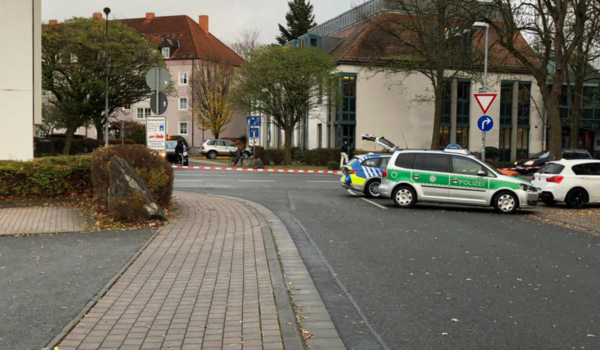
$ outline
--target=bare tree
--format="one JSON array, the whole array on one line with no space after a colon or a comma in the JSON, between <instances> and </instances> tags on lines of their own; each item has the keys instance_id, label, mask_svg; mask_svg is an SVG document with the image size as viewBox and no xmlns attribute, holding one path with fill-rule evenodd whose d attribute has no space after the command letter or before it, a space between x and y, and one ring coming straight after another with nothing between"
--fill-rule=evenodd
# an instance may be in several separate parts
<instances>
[{"instance_id":1,"label":"bare tree","mask_svg":"<svg viewBox=\"0 0 600 350\"><path fill-rule=\"evenodd\" d=\"M509 0L494 0L482 6L488 6L487 21L499 37L498 44L503 47L515 58L535 77L542 96L548 123L550 156L552 160L560 159L562 155L562 125L560 115L560 98L563 84L566 78L569 61L583 36L585 21L577 16L573 16L573 21L568 25L567 18L569 14L579 12L588 0L524 0L516 2ZM522 37L522 33L531 38L534 43L532 50ZM568 27L573 31L570 38ZM548 85L550 79L553 85Z\"/></svg>"},{"instance_id":2,"label":"bare tree","mask_svg":"<svg viewBox=\"0 0 600 350\"><path fill-rule=\"evenodd\" d=\"M252 53L253 53L261 47L263 46L260 42L261 31L256 28L252 29L246 29L242 31L236 39L231 48L240 56L245 60L249 59Z\"/></svg>"},{"instance_id":3,"label":"bare tree","mask_svg":"<svg viewBox=\"0 0 600 350\"><path fill-rule=\"evenodd\" d=\"M214 137L218 139L221 133L225 131L227 126L231 121L233 117L233 112L232 107L229 101L229 95L234 79L235 71L235 67L228 62L217 56L211 55L207 59L199 61L194 68L190 82L189 90L192 97L192 108L194 116L197 120L201 130L210 130Z\"/></svg>"},{"instance_id":4,"label":"bare tree","mask_svg":"<svg viewBox=\"0 0 600 350\"><path fill-rule=\"evenodd\" d=\"M477 2L470 0L387 0L386 5L387 11L374 17L364 18L372 27L367 33L373 40L366 39L365 55L369 56L368 61L371 70L389 73L401 72L407 74L418 72L429 79L432 86L435 104L431 149L439 149L443 94L445 80L457 76L471 73L482 57L482 51L472 45L476 35L480 36L480 31L474 31L469 9Z\"/></svg>"}]
</instances>

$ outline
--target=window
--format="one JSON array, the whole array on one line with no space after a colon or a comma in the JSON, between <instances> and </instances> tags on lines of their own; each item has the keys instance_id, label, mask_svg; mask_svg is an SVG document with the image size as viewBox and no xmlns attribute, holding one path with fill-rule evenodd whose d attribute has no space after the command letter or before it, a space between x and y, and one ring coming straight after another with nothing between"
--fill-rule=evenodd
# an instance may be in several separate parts
<instances>
[{"instance_id":1,"label":"window","mask_svg":"<svg viewBox=\"0 0 600 350\"><path fill-rule=\"evenodd\" d=\"M131 104L126 104L124 107L125 110L131 110L131 106L132 108Z\"/></svg>"},{"instance_id":2,"label":"window","mask_svg":"<svg viewBox=\"0 0 600 350\"><path fill-rule=\"evenodd\" d=\"M585 174L588 175L596 176L600 176L600 163L587 163L589 164L584 164Z\"/></svg>"},{"instance_id":3,"label":"window","mask_svg":"<svg viewBox=\"0 0 600 350\"><path fill-rule=\"evenodd\" d=\"M230 141L223 141L224 145L228 147L234 147L236 146L234 142Z\"/></svg>"},{"instance_id":4,"label":"window","mask_svg":"<svg viewBox=\"0 0 600 350\"><path fill-rule=\"evenodd\" d=\"M179 134L182 135L188 135L188 122L179 122Z\"/></svg>"},{"instance_id":5,"label":"window","mask_svg":"<svg viewBox=\"0 0 600 350\"><path fill-rule=\"evenodd\" d=\"M321 149L322 147L322 124L318 124L317 126L318 136L318 148Z\"/></svg>"},{"instance_id":6,"label":"window","mask_svg":"<svg viewBox=\"0 0 600 350\"><path fill-rule=\"evenodd\" d=\"M456 142L464 149L468 149L469 141L469 127L457 127L456 136Z\"/></svg>"},{"instance_id":7,"label":"window","mask_svg":"<svg viewBox=\"0 0 600 350\"><path fill-rule=\"evenodd\" d=\"M443 149L447 147L450 143L450 133L451 127L449 126L444 126L440 127L440 139L439 146L440 144L440 149Z\"/></svg>"},{"instance_id":8,"label":"window","mask_svg":"<svg viewBox=\"0 0 600 350\"><path fill-rule=\"evenodd\" d=\"M397 156L395 163L395 166L398 167L406 169L412 169L413 167L414 162L416 154L414 153L402 153Z\"/></svg>"},{"instance_id":9,"label":"window","mask_svg":"<svg viewBox=\"0 0 600 350\"><path fill-rule=\"evenodd\" d=\"M208 141L207 140L206 144L211 146L214 145L215 145L216 141L212 140Z\"/></svg>"},{"instance_id":10,"label":"window","mask_svg":"<svg viewBox=\"0 0 600 350\"><path fill-rule=\"evenodd\" d=\"M383 168L387 168L387 165L390 158L386 157L382 158L381 159L381 163L380 161L379 167Z\"/></svg>"},{"instance_id":11,"label":"window","mask_svg":"<svg viewBox=\"0 0 600 350\"><path fill-rule=\"evenodd\" d=\"M184 111L184 110L188 110L188 101L187 97L181 97L179 100L179 110Z\"/></svg>"},{"instance_id":12,"label":"window","mask_svg":"<svg viewBox=\"0 0 600 350\"><path fill-rule=\"evenodd\" d=\"M188 73L180 73L179 78L179 84L182 85L188 85Z\"/></svg>"},{"instance_id":13,"label":"window","mask_svg":"<svg viewBox=\"0 0 600 350\"><path fill-rule=\"evenodd\" d=\"M362 166L373 167L378 167L379 159L375 158L370 158L372 159L367 159L362 162L361 164Z\"/></svg>"},{"instance_id":14,"label":"window","mask_svg":"<svg viewBox=\"0 0 600 350\"><path fill-rule=\"evenodd\" d=\"M468 80L458 80L457 103L457 115L456 142L464 149L468 149L469 147L470 112L471 86L471 82Z\"/></svg>"},{"instance_id":15,"label":"window","mask_svg":"<svg viewBox=\"0 0 600 350\"><path fill-rule=\"evenodd\" d=\"M137 120L138 119L144 119L150 116L151 114L151 109L149 108L137 108L136 113Z\"/></svg>"},{"instance_id":16,"label":"window","mask_svg":"<svg viewBox=\"0 0 600 350\"><path fill-rule=\"evenodd\" d=\"M168 47L164 47L161 49L162 53L162 54L165 59L169 59L170 57L170 48Z\"/></svg>"},{"instance_id":17,"label":"window","mask_svg":"<svg viewBox=\"0 0 600 350\"><path fill-rule=\"evenodd\" d=\"M469 159L462 157L456 157L456 156L452 158L453 173L473 176L477 176L479 171L484 171L487 175L487 169L482 166L481 164Z\"/></svg>"},{"instance_id":18,"label":"window","mask_svg":"<svg viewBox=\"0 0 600 350\"><path fill-rule=\"evenodd\" d=\"M565 167L562 165L555 163L548 163L548 164L544 166L540 173L543 174L551 174L556 175L560 174Z\"/></svg>"},{"instance_id":19,"label":"window","mask_svg":"<svg viewBox=\"0 0 600 350\"><path fill-rule=\"evenodd\" d=\"M441 154L431 154L421 153L416 156L414 167L414 169L436 172L449 172L448 156Z\"/></svg>"}]
</instances>

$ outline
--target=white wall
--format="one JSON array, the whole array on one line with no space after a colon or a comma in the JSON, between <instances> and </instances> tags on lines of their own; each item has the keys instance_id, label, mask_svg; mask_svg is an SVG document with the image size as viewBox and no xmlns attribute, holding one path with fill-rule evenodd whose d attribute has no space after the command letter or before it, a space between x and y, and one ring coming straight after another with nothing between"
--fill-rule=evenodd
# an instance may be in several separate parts
<instances>
[{"instance_id":1,"label":"white wall","mask_svg":"<svg viewBox=\"0 0 600 350\"><path fill-rule=\"evenodd\" d=\"M41 40L39 36L41 32L41 0L0 0L0 47L9 50L0 56L0 104L3 110L0 114L0 159L28 160L33 158L34 152L33 147L34 121L41 121Z\"/></svg>"},{"instance_id":2,"label":"white wall","mask_svg":"<svg viewBox=\"0 0 600 350\"><path fill-rule=\"evenodd\" d=\"M348 73L357 73L357 103L356 148L369 151L382 151L375 143L359 140L362 133L384 136L401 147L429 149L431 144L434 109L433 94L430 80L418 73L410 74L400 73L394 74L374 73L356 66L340 65L338 71ZM541 94L533 77L528 75L506 75L490 74L488 81L488 92L500 93L501 80L528 81L532 83L532 98L530 116L530 153L536 153L541 150L544 131ZM472 94L477 92L481 84L473 79L471 85L470 117L471 121L469 140L469 149L474 152L480 152L482 144L481 133L477 127L477 120L483 114ZM323 145L327 148L327 109L317 110L309 125L309 148L317 148L317 123L323 123ZM499 147L499 135L500 95L487 113L495 120L494 130L488 133L486 145Z\"/></svg>"}]
</instances>

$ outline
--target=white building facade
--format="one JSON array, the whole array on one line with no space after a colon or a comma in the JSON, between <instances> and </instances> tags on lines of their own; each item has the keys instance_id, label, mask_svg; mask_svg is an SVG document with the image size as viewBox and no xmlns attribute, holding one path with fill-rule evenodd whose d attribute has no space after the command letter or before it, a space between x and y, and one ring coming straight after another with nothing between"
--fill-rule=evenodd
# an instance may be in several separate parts
<instances>
[{"instance_id":1,"label":"white building facade","mask_svg":"<svg viewBox=\"0 0 600 350\"><path fill-rule=\"evenodd\" d=\"M424 75L417 72L403 72L395 73L369 69L373 41L381 39L368 21L363 20L365 14L375 17L385 10L385 1L372 0L312 29L306 34L288 44L303 47L314 46L329 53L336 60L341 77L340 88L342 102L339 108L326 103L321 109L313 111L305 125L299 125L294 140L295 145L307 148L340 148L345 139L356 150L380 151L374 143L360 140L360 134L373 134L386 137L401 147L426 149L430 148L433 134L434 104L432 82ZM536 81L519 62L498 45L493 45L497 37L490 29L490 72L488 76L487 93L497 93L497 97L487 114L494 119L494 129L487 133L486 145L500 149L500 161L506 162L528 157L547 148L547 133L543 101ZM483 114L474 96L482 87L483 67L464 74L448 71L444 91L440 142L441 148L453 142L473 152L482 152L482 133L477 126L477 121ZM590 87L590 103L585 108L578 148L584 148L592 153L600 151L600 88ZM280 132L270 124L264 127L268 137L261 142L270 148L282 145ZM560 107L563 115L563 147L569 148L568 112L569 104L567 97ZM482 35L473 35L471 47L483 51L485 44ZM529 46L523 37L519 37L524 48Z\"/></svg>"},{"instance_id":2,"label":"white building facade","mask_svg":"<svg viewBox=\"0 0 600 350\"><path fill-rule=\"evenodd\" d=\"M0 0L0 46L6 49L10 48L10 52L0 55L0 105L4 111L0 115L0 160L31 160L34 156L34 124L41 124L41 0Z\"/></svg>"}]
</instances>

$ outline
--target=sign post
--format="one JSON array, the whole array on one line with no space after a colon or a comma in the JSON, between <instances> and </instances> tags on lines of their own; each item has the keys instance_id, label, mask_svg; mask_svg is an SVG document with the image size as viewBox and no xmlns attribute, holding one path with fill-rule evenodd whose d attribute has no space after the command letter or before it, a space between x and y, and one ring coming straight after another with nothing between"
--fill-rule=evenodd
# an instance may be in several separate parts
<instances>
[{"instance_id":1,"label":"sign post","mask_svg":"<svg viewBox=\"0 0 600 350\"><path fill-rule=\"evenodd\" d=\"M152 150L159 151L164 151L166 148L166 117L146 117L147 129L146 133L147 141L147 147Z\"/></svg>"},{"instance_id":2,"label":"sign post","mask_svg":"<svg viewBox=\"0 0 600 350\"><path fill-rule=\"evenodd\" d=\"M249 143L251 143L253 147L253 156L256 160L256 154L255 150L256 146L256 140L251 141L251 139L260 137L260 128L262 125L262 120L261 116L247 116L248 139Z\"/></svg>"},{"instance_id":3,"label":"sign post","mask_svg":"<svg viewBox=\"0 0 600 350\"><path fill-rule=\"evenodd\" d=\"M485 162L486 136L487 132L491 131L494 127L494 123L493 118L488 115L487 114L493 103L497 97L496 93L481 93L477 94L473 94L479 106L483 113L483 116L479 118L478 123L478 127L482 132L482 143L481 160Z\"/></svg>"},{"instance_id":4,"label":"sign post","mask_svg":"<svg viewBox=\"0 0 600 350\"><path fill-rule=\"evenodd\" d=\"M146 76L146 83L155 93L151 99L151 110L157 115L163 114L166 110L168 105L168 101L165 95L160 92L165 90L171 82L171 77L169 72L167 69L160 67L156 67L149 70ZM149 140L149 119L151 118L146 117L147 143L147 148L153 149L148 142ZM164 145L161 150L165 150Z\"/></svg>"}]
</instances>

